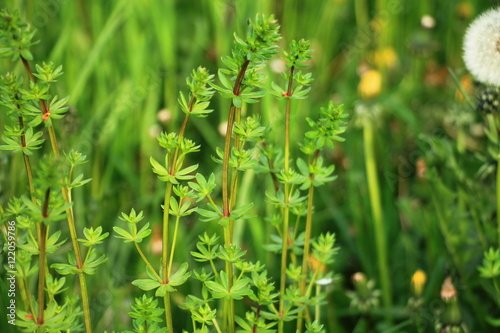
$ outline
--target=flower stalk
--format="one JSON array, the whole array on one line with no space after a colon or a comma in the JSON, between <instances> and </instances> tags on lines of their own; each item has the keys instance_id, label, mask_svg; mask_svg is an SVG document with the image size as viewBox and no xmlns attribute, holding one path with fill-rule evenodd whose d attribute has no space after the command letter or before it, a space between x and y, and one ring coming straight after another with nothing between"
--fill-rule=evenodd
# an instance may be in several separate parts
<instances>
[{"instance_id":1,"label":"flower stalk","mask_svg":"<svg viewBox=\"0 0 500 333\"><path fill-rule=\"evenodd\" d=\"M365 163L368 182L368 187L374 225L375 233L375 239L377 251L377 262L382 290L382 299L385 307L390 308L392 305L391 288L388 259L387 249L386 232L384 226L381 200L380 195L380 189L377 175L376 158L375 160L374 146L373 123L370 121L364 121L363 132L365 159Z\"/></svg>"}]
</instances>

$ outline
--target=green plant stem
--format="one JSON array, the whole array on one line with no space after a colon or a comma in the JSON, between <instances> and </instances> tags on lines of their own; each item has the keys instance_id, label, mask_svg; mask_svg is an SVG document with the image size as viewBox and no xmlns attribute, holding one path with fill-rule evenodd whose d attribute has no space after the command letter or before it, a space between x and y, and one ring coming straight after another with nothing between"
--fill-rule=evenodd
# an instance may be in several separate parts
<instances>
[{"instance_id":1,"label":"green plant stem","mask_svg":"<svg viewBox=\"0 0 500 333\"><path fill-rule=\"evenodd\" d=\"M432 200L435 207L439 224L440 229L443 236L445 245L457 270L458 270L461 276L463 276L463 273L461 269L459 258L455 249L452 242L452 236L450 232L446 223L446 219L444 213L442 209L439 201L436 195L432 195ZM435 189L436 193L440 193Z\"/></svg>"},{"instance_id":2,"label":"green plant stem","mask_svg":"<svg viewBox=\"0 0 500 333\"><path fill-rule=\"evenodd\" d=\"M498 244L500 248L500 156L497 162L496 184L496 195L497 221L497 230Z\"/></svg>"},{"instance_id":3,"label":"green plant stem","mask_svg":"<svg viewBox=\"0 0 500 333\"><path fill-rule=\"evenodd\" d=\"M169 206L170 200L172 193L172 189L173 185L169 182L166 186L164 201L163 223L162 230L162 269L163 283L168 283L169 275L168 277L168 273L169 247L168 249L169 243L168 244L169 234Z\"/></svg>"},{"instance_id":4,"label":"green plant stem","mask_svg":"<svg viewBox=\"0 0 500 333\"><path fill-rule=\"evenodd\" d=\"M472 218L473 218L475 226L483 251L486 251L488 246L483 229L480 218L478 215L477 209L474 207L471 201L472 196L464 195L464 199L466 200L466 204L470 213Z\"/></svg>"},{"instance_id":5,"label":"green plant stem","mask_svg":"<svg viewBox=\"0 0 500 333\"><path fill-rule=\"evenodd\" d=\"M320 304L318 301L315 306L315 321L319 322L320 320L320 311L321 309ZM320 284L316 284L316 296L319 296L321 292L321 286Z\"/></svg>"},{"instance_id":6,"label":"green plant stem","mask_svg":"<svg viewBox=\"0 0 500 333\"><path fill-rule=\"evenodd\" d=\"M93 332L92 331L92 324L90 312L90 306L89 301L88 290L86 282L86 278L85 274L81 271L78 273L80 288L81 290L82 302L84 313L84 319L86 330L87 333Z\"/></svg>"},{"instance_id":7,"label":"green plant stem","mask_svg":"<svg viewBox=\"0 0 500 333\"><path fill-rule=\"evenodd\" d=\"M173 184L169 182L166 185L163 209L162 238L162 275L163 277L162 284L168 284L170 275L171 264L172 264L178 224L178 220L177 218L172 247L172 253L169 260L169 238L170 200L172 193ZM167 323L167 332L173 332L173 325L171 309L170 293L166 292L164 298L166 325ZM169 172L174 175L180 148L176 148L169 167ZM180 129L178 137L179 143L180 143L184 135L190 115L186 113L186 115ZM189 109L191 112L194 101L194 97L191 97L189 104ZM148 264L147 258L146 260L144 255L143 260Z\"/></svg>"},{"instance_id":8,"label":"green plant stem","mask_svg":"<svg viewBox=\"0 0 500 333\"><path fill-rule=\"evenodd\" d=\"M46 249L47 227L45 223L41 220L40 227L40 233L38 243L39 258L38 283L38 309L37 324L40 325L44 324L45 295L45 289L46 267L47 263L46 254ZM45 220L49 217L49 209L50 193L51 191L49 187L45 192L44 200L42 204L42 215Z\"/></svg>"},{"instance_id":9,"label":"green plant stem","mask_svg":"<svg viewBox=\"0 0 500 333\"><path fill-rule=\"evenodd\" d=\"M302 279L300 280L299 287L301 292L301 296L305 296L305 287L307 282L307 278L309 258L311 236L312 224L313 206L314 200L314 188L312 185L309 187L308 194L307 210L305 231L304 248L302 267ZM297 329L300 333L302 330L303 320L303 316L299 315L297 322ZM312 165L316 165L319 156L320 150L316 150L313 157L312 161ZM311 180L314 179L314 175L310 174L309 176ZM303 314L303 310L301 313Z\"/></svg>"},{"instance_id":10,"label":"green plant stem","mask_svg":"<svg viewBox=\"0 0 500 333\"><path fill-rule=\"evenodd\" d=\"M168 248L169 244L168 240L169 230L169 208L170 198L172 193L172 189L173 185L169 182L166 186L164 201L163 223L162 230L162 274L163 278L162 283L167 285L169 281L168 270ZM167 333L173 333L173 326L171 309L170 298L170 293L167 291L164 297L165 313L167 328Z\"/></svg>"},{"instance_id":11,"label":"green plant stem","mask_svg":"<svg viewBox=\"0 0 500 333\"><path fill-rule=\"evenodd\" d=\"M23 153L23 157L29 186L31 198L33 202L35 200L34 195L35 191L33 181L33 174L30 161L29 156ZM18 119L19 120L19 124L20 128L22 131L21 139L21 143L23 147L26 147L26 141L24 131L24 123L23 119L20 115Z\"/></svg>"},{"instance_id":12,"label":"green plant stem","mask_svg":"<svg viewBox=\"0 0 500 333\"><path fill-rule=\"evenodd\" d=\"M218 324L216 319L214 319L216 318L212 319L212 321L216 330L218 333L222 333L222 332Z\"/></svg>"},{"instance_id":13,"label":"green plant stem","mask_svg":"<svg viewBox=\"0 0 500 333\"><path fill-rule=\"evenodd\" d=\"M155 276L160 284L162 281L162 280L160 276L158 275L156 271L151 264L142 251L137 242L134 242L134 243L139 254L147 266Z\"/></svg>"},{"instance_id":14,"label":"green plant stem","mask_svg":"<svg viewBox=\"0 0 500 333\"><path fill-rule=\"evenodd\" d=\"M388 309L392 307L391 286L388 261L386 235L383 218L379 184L377 174L377 170L374 149L374 144L373 125L371 121L365 121L363 131L365 159L369 193L374 225L376 247L377 251L377 261L379 273L382 292L383 305Z\"/></svg>"},{"instance_id":15,"label":"green plant stem","mask_svg":"<svg viewBox=\"0 0 500 333\"><path fill-rule=\"evenodd\" d=\"M170 292L168 292L168 290L165 294L164 299L164 304L166 316L167 332L169 333L173 333L173 326L171 310Z\"/></svg>"},{"instance_id":16,"label":"green plant stem","mask_svg":"<svg viewBox=\"0 0 500 333\"><path fill-rule=\"evenodd\" d=\"M284 299L286 287L286 271L287 263L288 241L289 217L289 208L290 188L289 184L285 184L284 188L285 202L285 206L283 210L282 246L281 268L280 281L279 308L278 333L283 333L284 325L284 320L283 322L285 301ZM284 165L285 173L289 171L290 147L290 122L291 104L292 88L294 72L294 65L290 69L287 91L287 96L285 114L285 142Z\"/></svg>"},{"instance_id":17,"label":"green plant stem","mask_svg":"<svg viewBox=\"0 0 500 333\"><path fill-rule=\"evenodd\" d=\"M276 173L272 170L274 170L274 162L270 157L266 155L266 157L268 161L270 172L271 177L273 182L274 187L276 192L278 192L280 188L279 182L277 178ZM262 146L266 151L268 148L268 147L267 143L263 140L262 141Z\"/></svg>"},{"instance_id":18,"label":"green plant stem","mask_svg":"<svg viewBox=\"0 0 500 333\"><path fill-rule=\"evenodd\" d=\"M177 238L179 222L180 220L180 216L176 216L175 224L174 228L174 232L173 237L171 249L169 262L168 269L168 276L170 276L172 266L173 262L173 259L175 251L175 247Z\"/></svg>"},{"instance_id":19,"label":"green plant stem","mask_svg":"<svg viewBox=\"0 0 500 333\"><path fill-rule=\"evenodd\" d=\"M38 309L37 324L41 326L44 322L45 296L45 277L46 271L45 267L47 262L46 257L46 245L47 227L42 221L40 229L40 236L38 245L39 249L39 257L38 292ZM48 202L46 205L48 206Z\"/></svg>"},{"instance_id":20,"label":"green plant stem","mask_svg":"<svg viewBox=\"0 0 500 333\"><path fill-rule=\"evenodd\" d=\"M26 272L22 269L22 274L23 278L22 278L20 283L19 284L21 291L21 297L26 311L31 313L34 319L36 315L31 297L31 293L29 291L29 282L26 276Z\"/></svg>"},{"instance_id":21,"label":"green plant stem","mask_svg":"<svg viewBox=\"0 0 500 333\"><path fill-rule=\"evenodd\" d=\"M231 141L232 131L234 123L236 108L232 103L231 105L228 117L228 121L225 139L224 152L223 160L222 189L223 211L223 217L230 217L229 182L229 161L231 149Z\"/></svg>"},{"instance_id":22,"label":"green plant stem","mask_svg":"<svg viewBox=\"0 0 500 333\"><path fill-rule=\"evenodd\" d=\"M48 126L47 129L48 132L51 145L54 156L59 157L59 150L57 140L53 126ZM22 57L21 56L21 60L30 80L35 83L36 83L36 79L31 69L30 65L28 61ZM40 99L39 102L40 108L43 114L44 115L50 112L49 111L49 110L45 102L45 101Z\"/></svg>"},{"instance_id":23,"label":"green plant stem","mask_svg":"<svg viewBox=\"0 0 500 333\"><path fill-rule=\"evenodd\" d=\"M79 245L77 240L77 236L72 205L67 210L67 220L75 256L77 267L79 271L78 274L81 292L85 326L85 333L92 333L91 315L85 274L81 271L83 268L83 264ZM47 126L53 154L55 158L59 158L60 156L56 135L53 126ZM31 69L28 61L21 56L21 60L26 71L31 81L36 83L36 80ZM62 187L62 194L66 204L72 204L70 190L66 187ZM40 107L43 114L47 114L49 111L44 100L39 100Z\"/></svg>"},{"instance_id":24,"label":"green plant stem","mask_svg":"<svg viewBox=\"0 0 500 333\"><path fill-rule=\"evenodd\" d=\"M33 173L29 156L23 153L23 158L29 187L31 200L35 203L36 201L35 195L35 191L33 179ZM29 278L25 277L20 284L21 291L21 295L27 295L23 299L23 301L27 307L29 307L31 313L35 318L35 313L31 299L31 295L29 292L29 284L28 279ZM24 131L24 123L23 119L20 115L18 119L20 128L22 130L21 141L22 146L26 148L26 141ZM37 234L41 234L40 225L36 223L36 228Z\"/></svg>"},{"instance_id":25,"label":"green plant stem","mask_svg":"<svg viewBox=\"0 0 500 333\"><path fill-rule=\"evenodd\" d=\"M209 260L212 270L213 270L216 281L220 281L220 276L218 272L212 259Z\"/></svg>"},{"instance_id":26,"label":"green plant stem","mask_svg":"<svg viewBox=\"0 0 500 333\"><path fill-rule=\"evenodd\" d=\"M284 325L283 316L284 318L284 311L285 299L284 299L286 287L286 278L287 256L288 249L289 209L288 205L289 203L289 184L285 184L285 207L283 210L283 217L282 240L282 254L281 259L280 282L279 304L278 329L278 333L283 333Z\"/></svg>"},{"instance_id":27,"label":"green plant stem","mask_svg":"<svg viewBox=\"0 0 500 333\"><path fill-rule=\"evenodd\" d=\"M369 21L368 12L368 10L366 0L355 0L354 7L355 5L355 10L356 24L360 31L365 31L364 28L365 30Z\"/></svg>"},{"instance_id":28,"label":"green plant stem","mask_svg":"<svg viewBox=\"0 0 500 333\"><path fill-rule=\"evenodd\" d=\"M306 223L305 232L304 249L302 267L302 278L300 281L299 285L301 296L305 296L305 289L307 281L308 265L309 261L310 241L311 237L312 221L312 215L314 195L314 186L309 186L308 197ZM297 330L301 333L303 326L303 316L299 314L297 321ZM303 311L300 312L303 314Z\"/></svg>"},{"instance_id":29,"label":"green plant stem","mask_svg":"<svg viewBox=\"0 0 500 333\"><path fill-rule=\"evenodd\" d=\"M231 208L230 206L229 189L230 185L229 180L229 160L231 152L231 145L233 128L238 108L231 102L228 118L226 131L222 169L222 189L223 211L223 217L229 217ZM250 60L245 60L237 76L233 90L233 95L239 96L242 82L246 71L250 63ZM230 333L234 333L234 324L235 320L234 315L234 300L230 298L227 302L227 307L228 311L226 320L228 331ZM224 236L225 246L228 247L232 244L232 223L230 221L228 226L224 227ZM228 277L228 287L231 288L233 284L233 270L232 263L226 262L226 269Z\"/></svg>"},{"instance_id":30,"label":"green plant stem","mask_svg":"<svg viewBox=\"0 0 500 333\"><path fill-rule=\"evenodd\" d=\"M231 140L237 107L232 103L229 112L226 131L224 150L223 163L222 188L223 210L223 217L230 217L229 189L229 161L231 150ZM237 76L233 90L233 94L236 96L240 95L241 84L243 80L246 71L250 62L248 59L243 64Z\"/></svg>"},{"instance_id":31,"label":"green plant stem","mask_svg":"<svg viewBox=\"0 0 500 333\"><path fill-rule=\"evenodd\" d=\"M234 300L230 298L226 302L226 310L227 308L226 321L227 329L229 333L234 333L235 328L234 325L235 320L234 319ZM232 262L226 261L225 266L228 278L228 286L229 290L233 284L234 275ZM226 248L229 248L231 244L231 238L230 233L231 231L229 225L224 228L224 236L225 244Z\"/></svg>"},{"instance_id":32,"label":"green plant stem","mask_svg":"<svg viewBox=\"0 0 500 333\"><path fill-rule=\"evenodd\" d=\"M285 142L284 163L284 167L285 171L289 171L290 148L289 137L290 139L290 124L291 102L292 89L294 70L294 65L290 69L289 79L287 91L286 107L285 114Z\"/></svg>"},{"instance_id":33,"label":"green plant stem","mask_svg":"<svg viewBox=\"0 0 500 333\"><path fill-rule=\"evenodd\" d=\"M67 220L70 233L70 237L72 241L77 267L79 271L78 276L82 301L83 310L86 333L92 333L92 323L90 309L90 305L88 295L88 291L86 281L86 277L82 270L84 265L78 243L73 211L71 206L67 211ZM71 192L67 187L63 187L62 190L63 197L66 203L72 203Z\"/></svg>"}]
</instances>

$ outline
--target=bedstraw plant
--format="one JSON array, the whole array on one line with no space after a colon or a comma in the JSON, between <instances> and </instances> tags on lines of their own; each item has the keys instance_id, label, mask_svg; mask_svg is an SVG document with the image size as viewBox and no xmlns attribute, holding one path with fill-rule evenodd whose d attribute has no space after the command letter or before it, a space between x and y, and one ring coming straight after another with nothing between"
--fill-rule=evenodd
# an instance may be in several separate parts
<instances>
[{"instance_id":1,"label":"bedstraw plant","mask_svg":"<svg viewBox=\"0 0 500 333\"><path fill-rule=\"evenodd\" d=\"M99 265L106 261L106 257L94 248L109 235L100 228L83 228L83 238L79 238L73 211L72 190L89 182L82 174L75 175L77 166L86 162L85 156L59 142L54 124L66 114L69 97L59 98L55 93L54 84L63 73L62 68L50 62L38 64L32 69L33 56L30 48L38 43L34 41L35 31L28 25L22 22L18 13L12 13L2 10L0 14L0 55L11 60L15 69L15 63L21 63L24 75L14 70L1 76L0 101L7 113L9 121L6 125L0 149L14 153L12 159L23 158L25 170L27 190L12 197L6 207L0 209L2 222L14 220L20 231L17 243L17 260L15 266L9 269L15 272L21 296L22 305L17 314L17 326L28 332L51 332L80 329L82 310L85 332L93 332L87 286L87 275L93 275ZM77 275L79 283L79 294L77 298L60 299L57 295L69 287L67 275ZM72 250L67 250L68 262L57 262L55 254L63 252L67 231L71 240ZM67 221L67 229L62 226L63 220Z\"/></svg>"},{"instance_id":2,"label":"bedstraw plant","mask_svg":"<svg viewBox=\"0 0 500 333\"><path fill-rule=\"evenodd\" d=\"M332 147L346 129L346 115L342 106L336 106L331 102L319 111L319 116L307 120L311 128L299 145L304 157L292 158L291 153L292 141L290 137L292 102L307 97L312 79L311 74L302 72L311 58L310 43L304 40L292 41L282 57L288 69L284 75L285 87L275 83L269 84L265 71L266 63L278 50L277 42L281 39L278 22L271 16L257 15L254 20L249 21L245 38L236 35L231 55L221 58L225 67L218 70L218 81L203 67L197 68L187 80L188 93L179 92L178 103L185 116L178 132L162 133L158 136L158 143L166 152L163 160L150 159L153 171L165 185L163 208L161 267L155 267L139 245L152 233L149 223L143 224L144 214L133 209L119 218L128 225L114 227L115 236L134 244L145 265L147 278L136 279L131 283L145 291L154 291L154 298L137 298L133 313L135 333L148 331L148 317L137 313L140 304L157 304L159 298L163 300L166 331L173 332L180 329L172 318L171 294L191 277L201 284L201 294L187 296L181 307L191 312L192 332L286 332L286 322L295 321L298 332L321 332L325 331L320 324L320 305L324 297L318 281L330 280L332 273L327 271L336 254L335 235L330 233L313 236L312 227L314 220L314 189L335 179L333 165L328 165L321 155L322 151ZM257 212L253 200L237 205L241 174L252 169L267 174L273 185L272 190L266 192L269 204L275 207L274 218L259 217L262 224L272 222L278 235L272 236L276 244L268 244L268 249L279 254L281 265L279 277L273 278L265 266L265 258L256 262L246 260L246 252L234 240L235 224L247 220ZM207 176L196 172L198 165L191 162L201 147L186 137L188 122L192 117L205 117L210 113L209 104L214 92L230 100L227 118L224 146L215 150L214 161L222 166ZM190 269L188 262L176 263L175 251L178 243L179 223L196 212L200 223L217 223L221 231L216 234L203 233L191 253L195 262L201 263L196 269ZM253 104L268 93L284 102L285 126L283 149L276 148L270 130L260 123L258 114L247 114L252 110L247 104ZM291 226L291 216L295 217L295 224ZM159 325L158 310L155 325ZM305 227L301 219L305 215Z\"/></svg>"}]
</instances>

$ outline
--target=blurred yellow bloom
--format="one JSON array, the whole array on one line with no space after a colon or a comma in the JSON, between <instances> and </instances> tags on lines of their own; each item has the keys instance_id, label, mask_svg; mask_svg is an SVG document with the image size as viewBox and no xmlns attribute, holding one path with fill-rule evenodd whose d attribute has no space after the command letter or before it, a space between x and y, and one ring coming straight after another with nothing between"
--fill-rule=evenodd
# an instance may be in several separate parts
<instances>
[{"instance_id":1,"label":"blurred yellow bloom","mask_svg":"<svg viewBox=\"0 0 500 333\"><path fill-rule=\"evenodd\" d=\"M358 87L358 91L362 98L369 99L378 96L381 90L382 82L382 77L380 72L376 70L369 70L362 74Z\"/></svg>"},{"instance_id":2,"label":"blurred yellow bloom","mask_svg":"<svg viewBox=\"0 0 500 333\"><path fill-rule=\"evenodd\" d=\"M352 279L354 283L365 283L366 281L366 276L362 273L360 272L356 272L358 273L353 274Z\"/></svg>"},{"instance_id":3,"label":"blurred yellow bloom","mask_svg":"<svg viewBox=\"0 0 500 333\"><path fill-rule=\"evenodd\" d=\"M413 275L411 281L411 285L415 296L417 297L421 297L423 292L423 289L425 285L427 278L425 272L421 270L417 270Z\"/></svg>"},{"instance_id":4,"label":"blurred yellow bloom","mask_svg":"<svg viewBox=\"0 0 500 333\"><path fill-rule=\"evenodd\" d=\"M310 268L315 272L317 268L320 272L326 272L326 268L325 265L320 262L314 255L315 254L310 254L309 259L309 264Z\"/></svg>"},{"instance_id":5,"label":"blurred yellow bloom","mask_svg":"<svg viewBox=\"0 0 500 333\"><path fill-rule=\"evenodd\" d=\"M470 19L474 14L474 9L471 4L471 3L464 1L462 2L461 2L457 5L456 10L457 16L462 19Z\"/></svg>"},{"instance_id":6,"label":"blurred yellow bloom","mask_svg":"<svg viewBox=\"0 0 500 333\"><path fill-rule=\"evenodd\" d=\"M381 50L377 50L374 55L374 61L376 65L380 68L386 68L388 69L393 68L397 65L398 59L398 57L394 49L390 47L386 47Z\"/></svg>"},{"instance_id":7,"label":"blurred yellow bloom","mask_svg":"<svg viewBox=\"0 0 500 333\"><path fill-rule=\"evenodd\" d=\"M469 96L472 94L473 83L472 79L470 75L466 75L460 79L460 84L465 91ZM455 96L457 100L463 102L465 98L464 97L461 91L457 88L455 92Z\"/></svg>"}]
</instances>

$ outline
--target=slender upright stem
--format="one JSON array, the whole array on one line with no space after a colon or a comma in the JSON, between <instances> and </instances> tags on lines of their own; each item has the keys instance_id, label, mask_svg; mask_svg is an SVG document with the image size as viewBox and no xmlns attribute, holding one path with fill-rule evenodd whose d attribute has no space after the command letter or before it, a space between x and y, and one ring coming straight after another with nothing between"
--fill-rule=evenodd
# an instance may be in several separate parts
<instances>
[{"instance_id":1,"label":"slender upright stem","mask_svg":"<svg viewBox=\"0 0 500 333\"><path fill-rule=\"evenodd\" d=\"M173 259L173 253L175 245L178 224L178 220L177 218L172 247L172 253L169 260L169 238L170 200L172 193L173 184L169 181L166 186L164 200L163 211L162 238L162 284L168 284L170 276L170 272ZM167 291L164 297L165 313L167 328L167 332L173 333L173 324L170 299L170 293ZM179 154L181 148L177 147L174 152L173 156L168 167L171 174L175 174L176 172L177 161ZM186 113L186 115L180 129L178 137L179 143L183 140L184 135L190 115ZM192 96L189 103L189 110L191 111L195 100L194 96ZM144 261L148 264L147 260Z\"/></svg>"},{"instance_id":2,"label":"slender upright stem","mask_svg":"<svg viewBox=\"0 0 500 333\"><path fill-rule=\"evenodd\" d=\"M21 60L24 67L28 75L30 80L34 82L36 81L36 80L35 76L34 76L29 63L25 58L21 56Z\"/></svg>"},{"instance_id":3,"label":"slender upright stem","mask_svg":"<svg viewBox=\"0 0 500 333\"><path fill-rule=\"evenodd\" d=\"M168 182L166 188L164 202L163 224L162 229L162 270L163 284L168 284L169 280L168 269L168 248L169 244L168 240L169 230L169 207L170 199L172 192L172 183ZM170 298L170 293L167 291L164 297L165 313L167 328L167 333L173 333L173 326L171 309Z\"/></svg>"},{"instance_id":4,"label":"slender upright stem","mask_svg":"<svg viewBox=\"0 0 500 333\"><path fill-rule=\"evenodd\" d=\"M177 238L179 222L180 220L180 216L176 216L176 219L175 224L173 237L171 249L170 258L168 268L168 275L170 276L172 266L173 262L173 259L175 251L175 246Z\"/></svg>"},{"instance_id":5,"label":"slender upright stem","mask_svg":"<svg viewBox=\"0 0 500 333\"><path fill-rule=\"evenodd\" d=\"M84 319L86 330L87 333L91 333L92 331L92 324L90 310L90 305L89 301L88 290L86 282L86 278L85 273L81 272L78 273L80 288L81 290L82 302L84 313Z\"/></svg>"},{"instance_id":6,"label":"slender upright stem","mask_svg":"<svg viewBox=\"0 0 500 333\"><path fill-rule=\"evenodd\" d=\"M83 263L77 238L77 234L75 224L72 205L67 210L67 220L75 256L77 267L80 271L78 274L82 298L82 303L84 316L85 328L86 333L91 333L92 329L90 307L85 274L81 271L83 268ZM55 158L59 158L60 154L56 134L53 126L49 126L47 129L49 134L52 150ZM21 60L30 80L36 83L36 79L31 69L28 61L21 56ZM64 187L62 189L62 194L66 204L70 204L72 202L70 193L68 188ZM44 100L39 100L39 104L42 112L44 115L50 112Z\"/></svg>"},{"instance_id":7,"label":"slender upright stem","mask_svg":"<svg viewBox=\"0 0 500 333\"><path fill-rule=\"evenodd\" d=\"M164 305L166 314L167 333L173 333L173 324L171 312L170 292L166 292L165 296L164 297Z\"/></svg>"},{"instance_id":8,"label":"slender upright stem","mask_svg":"<svg viewBox=\"0 0 500 333\"><path fill-rule=\"evenodd\" d=\"M278 333L283 333L284 325L284 320L283 322L285 300L284 299L286 287L286 273L287 261L289 225L289 206L288 206L290 194L290 184L285 184L284 188L285 202L285 206L283 210L282 246L281 268L280 281L279 322L278 320ZM284 165L285 172L288 172L289 168L290 152L290 124L291 102L292 90L294 71L294 66L292 66L290 70L289 79L287 90L287 94L285 114L285 142Z\"/></svg>"},{"instance_id":9,"label":"slender upright stem","mask_svg":"<svg viewBox=\"0 0 500 333\"><path fill-rule=\"evenodd\" d=\"M151 271L160 283L162 282L161 278L156 272L156 271L151 264L139 246L140 245L136 242L134 242L134 243L139 254L147 266Z\"/></svg>"},{"instance_id":10,"label":"slender upright stem","mask_svg":"<svg viewBox=\"0 0 500 333\"><path fill-rule=\"evenodd\" d=\"M232 103L229 112L226 131L224 150L223 163L222 187L223 207L223 213L224 217L230 217L229 189L229 161L231 150L231 140L234 122L235 121L236 111L237 107ZM233 90L233 94L236 96L239 96L242 82L246 71L251 61L246 60L243 64L237 77L235 83Z\"/></svg>"},{"instance_id":11,"label":"slender upright stem","mask_svg":"<svg viewBox=\"0 0 500 333\"><path fill-rule=\"evenodd\" d=\"M46 226L42 221L41 226L41 233L39 241L39 272L38 277L39 275L38 282L38 313L37 322L40 326L44 323L44 319L45 299L44 300L45 292L45 275L46 269L45 271L46 261L46 242L47 228Z\"/></svg>"},{"instance_id":12,"label":"slender upright stem","mask_svg":"<svg viewBox=\"0 0 500 333\"><path fill-rule=\"evenodd\" d=\"M307 279L308 267L309 260L310 244L312 224L312 216L314 197L314 186L309 186L307 207L306 224L305 231L304 248L302 266L302 278L300 281L299 285L301 296L305 295ZM300 332L302 331L303 321L303 310L297 320L297 331Z\"/></svg>"},{"instance_id":13,"label":"slender upright stem","mask_svg":"<svg viewBox=\"0 0 500 333\"><path fill-rule=\"evenodd\" d=\"M497 164L496 183L496 195L497 221L497 228L498 244L500 248L500 156Z\"/></svg>"},{"instance_id":14,"label":"slender upright stem","mask_svg":"<svg viewBox=\"0 0 500 333\"><path fill-rule=\"evenodd\" d=\"M275 173L273 170L274 170L274 163L272 159L268 156L266 156L268 160L271 178L272 178L274 187L276 192L278 192L280 188L279 182ZM268 146L265 141L262 141L262 145L265 150L266 148L267 150Z\"/></svg>"},{"instance_id":15,"label":"slender upright stem","mask_svg":"<svg viewBox=\"0 0 500 333\"><path fill-rule=\"evenodd\" d=\"M319 322L321 317L320 312L321 309L320 304L319 302L316 302L315 309L315 321ZM321 292L321 286L320 284L316 284L316 296L319 296Z\"/></svg>"},{"instance_id":16,"label":"slender upright stem","mask_svg":"<svg viewBox=\"0 0 500 333\"><path fill-rule=\"evenodd\" d=\"M222 186L223 212L223 217L230 217L230 211L229 188L229 161L231 149L231 139L234 121L235 116L236 108L232 103L231 105L228 117L228 121L225 140L224 149L223 163Z\"/></svg>"},{"instance_id":17,"label":"slender upright stem","mask_svg":"<svg viewBox=\"0 0 500 333\"><path fill-rule=\"evenodd\" d=\"M231 185L229 181L229 161L231 153L231 145L233 128L238 108L232 103L231 104L228 117L226 133L225 139L223 160L222 167L222 188L223 210L223 217L230 217L231 205L229 194L229 189ZM242 65L235 82L233 93L235 96L239 96L242 82L250 61L246 60ZM234 324L234 299L229 299L226 304L228 310L228 314L226 322L229 333L233 333L235 329ZM232 244L232 227L230 222L228 226L224 227L224 234L225 246L228 247ZM226 262L226 269L228 277L228 287L231 288L233 284L233 270L232 263Z\"/></svg>"},{"instance_id":18,"label":"slender upright stem","mask_svg":"<svg viewBox=\"0 0 500 333\"><path fill-rule=\"evenodd\" d=\"M170 218L169 210L169 206L170 200L172 193L172 187L173 187L172 183L168 182L166 186L164 201L163 223L162 230L162 273L163 283L168 283L169 276L168 275L168 270L169 248L169 241L168 243L169 235L169 216Z\"/></svg>"},{"instance_id":19,"label":"slender upright stem","mask_svg":"<svg viewBox=\"0 0 500 333\"><path fill-rule=\"evenodd\" d=\"M30 193L31 201L36 202L34 185L33 178L33 173L30 160L29 155L23 153L23 158L27 176ZM30 309L32 315L35 316L33 305L31 301L31 295L29 292L29 288L28 277L24 277L20 285L21 290L25 289L23 294L21 291L21 295L26 294L25 300L23 296L24 302ZM22 131L21 139L21 143L22 147L26 147L26 141L24 127L24 122L22 116L19 116L18 119L20 128ZM36 224L36 228L37 234L41 234L40 224Z\"/></svg>"},{"instance_id":20,"label":"slender upright stem","mask_svg":"<svg viewBox=\"0 0 500 333\"><path fill-rule=\"evenodd\" d=\"M226 301L227 316L226 321L227 329L229 333L233 333L235 331L234 322L235 322L234 317L234 302L232 298ZM226 261L225 264L225 268L227 273L228 279L228 288L230 289L233 284L233 275L234 275L232 262ZM231 231L228 225L227 227L224 228L224 234L225 246L228 248L231 244L231 234L230 236Z\"/></svg>"},{"instance_id":21,"label":"slender upright stem","mask_svg":"<svg viewBox=\"0 0 500 333\"><path fill-rule=\"evenodd\" d=\"M33 174L30 161L29 156L23 153L23 157L29 186L31 199L34 200L34 193L35 191L33 181ZM20 128L22 131L21 139L21 143L22 147L26 147L26 143L24 127L24 122L22 116L18 116L20 117L18 119Z\"/></svg>"},{"instance_id":22,"label":"slender upright stem","mask_svg":"<svg viewBox=\"0 0 500 333\"><path fill-rule=\"evenodd\" d=\"M47 262L46 257L46 249L47 227L43 221L41 221L40 226L40 235L38 243L39 257L38 292L38 309L37 324L41 326L44 322L45 296L45 292L46 266ZM42 215L44 219L49 217L48 211L50 196L50 188L48 188L45 193L45 195L42 207Z\"/></svg>"},{"instance_id":23,"label":"slender upright stem","mask_svg":"<svg viewBox=\"0 0 500 333\"><path fill-rule=\"evenodd\" d=\"M365 160L368 184L369 195L372 211L375 235L375 239L377 251L377 261L381 286L383 303L386 308L390 308L392 305L391 288L387 250L386 235L384 224L380 194L380 190L377 173L377 169L374 148L373 124L369 121L366 121L363 129Z\"/></svg>"},{"instance_id":24,"label":"slender upright stem","mask_svg":"<svg viewBox=\"0 0 500 333\"><path fill-rule=\"evenodd\" d=\"M289 208L285 205L283 218L282 241L282 252L281 261L280 282L279 311L278 332L283 333L284 325L283 316L284 318L284 312L286 283L287 251L288 253L288 242L289 214ZM285 196L286 204L288 204L289 196L288 197L289 188L288 190L289 185L285 183Z\"/></svg>"},{"instance_id":25,"label":"slender upright stem","mask_svg":"<svg viewBox=\"0 0 500 333\"><path fill-rule=\"evenodd\" d=\"M285 171L289 171L290 149L289 139L290 137L290 121L291 101L292 89L294 70L294 66L292 66L290 70L290 74L289 79L287 93L286 109L285 116L285 146L284 161L284 165Z\"/></svg>"}]
</instances>

